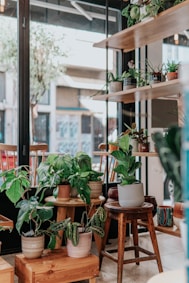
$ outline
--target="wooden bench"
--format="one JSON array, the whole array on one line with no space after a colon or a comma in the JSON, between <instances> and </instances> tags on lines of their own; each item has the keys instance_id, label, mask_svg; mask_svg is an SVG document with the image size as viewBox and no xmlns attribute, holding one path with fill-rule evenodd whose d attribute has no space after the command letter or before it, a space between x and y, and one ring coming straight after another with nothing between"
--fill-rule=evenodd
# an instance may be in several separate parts
<instances>
[{"instance_id":1,"label":"wooden bench","mask_svg":"<svg viewBox=\"0 0 189 283\"><path fill-rule=\"evenodd\" d=\"M13 283L14 281L14 270L13 266L12 266L1 257L0 258L0 282L5 283Z\"/></svg>"},{"instance_id":2,"label":"wooden bench","mask_svg":"<svg viewBox=\"0 0 189 283\"><path fill-rule=\"evenodd\" d=\"M46 250L44 254L41 258L35 259L29 259L25 258L23 254L19 254L15 256L15 273L18 277L18 283L62 283L75 282L88 279L90 283L96 283L96 277L99 273L99 258L92 254L87 257L81 258L72 258L67 256L66 248L62 248L57 250L51 251Z\"/></svg>"}]
</instances>

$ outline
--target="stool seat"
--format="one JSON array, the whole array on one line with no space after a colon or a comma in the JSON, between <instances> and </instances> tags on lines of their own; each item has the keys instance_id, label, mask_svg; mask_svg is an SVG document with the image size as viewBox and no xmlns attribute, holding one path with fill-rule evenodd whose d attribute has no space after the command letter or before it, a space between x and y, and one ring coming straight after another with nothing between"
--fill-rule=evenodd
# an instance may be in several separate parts
<instances>
[{"instance_id":1,"label":"stool seat","mask_svg":"<svg viewBox=\"0 0 189 283\"><path fill-rule=\"evenodd\" d=\"M118 201L108 202L104 206L107 212L107 217L105 225L105 236L102 241L100 255L100 267L104 256L117 263L117 283L121 283L122 281L123 264L134 263L138 264L142 261L152 260L156 260L158 266L159 272L163 272L160 256L156 235L153 220L153 213L152 215L153 205L150 203L144 202L142 206L138 207L132 207L126 208L119 205ZM137 220L144 220L149 231L154 252L145 249L139 246L138 241L138 237ZM113 219L118 221L118 249L106 249L106 243L108 235L111 222L112 218ZM133 246L125 247L126 224L130 222L133 236ZM135 258L124 259L124 252L134 250ZM114 256L113 253L117 253L117 257ZM140 256L140 252L145 255Z\"/></svg>"}]
</instances>

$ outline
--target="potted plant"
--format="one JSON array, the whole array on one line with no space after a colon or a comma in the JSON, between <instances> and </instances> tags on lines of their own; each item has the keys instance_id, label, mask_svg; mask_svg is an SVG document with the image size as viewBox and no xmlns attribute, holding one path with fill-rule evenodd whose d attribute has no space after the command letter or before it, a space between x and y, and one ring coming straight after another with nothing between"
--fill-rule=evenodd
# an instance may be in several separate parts
<instances>
[{"instance_id":1,"label":"potted plant","mask_svg":"<svg viewBox=\"0 0 189 283\"><path fill-rule=\"evenodd\" d=\"M122 134L128 134L130 138L130 143L132 146L132 150L133 152L137 152L138 150L138 143L137 136L138 132L136 127L136 123L133 123L132 122L131 127L126 124L125 122L124 124L127 128L127 130Z\"/></svg>"},{"instance_id":2,"label":"potted plant","mask_svg":"<svg viewBox=\"0 0 189 283\"><path fill-rule=\"evenodd\" d=\"M167 80L169 81L170 80L177 79L178 77L178 73L179 63L176 63L173 59L172 61L168 61L165 67L166 71Z\"/></svg>"},{"instance_id":3,"label":"potted plant","mask_svg":"<svg viewBox=\"0 0 189 283\"><path fill-rule=\"evenodd\" d=\"M108 72L108 77L109 91L112 93L122 91L123 79L122 74L120 75L116 74L115 76L112 72Z\"/></svg>"},{"instance_id":4,"label":"potted plant","mask_svg":"<svg viewBox=\"0 0 189 283\"><path fill-rule=\"evenodd\" d=\"M103 173L92 169L92 161L90 156L84 152L78 152L74 158L75 169L73 174L68 177L69 181L72 187L76 188L79 194L83 194L83 191L85 191L85 198L87 203L90 203L90 198L98 198L102 193L102 181L101 176L102 178Z\"/></svg>"},{"instance_id":5,"label":"potted plant","mask_svg":"<svg viewBox=\"0 0 189 283\"><path fill-rule=\"evenodd\" d=\"M140 12L140 21L142 21L147 18L152 17L153 17L157 16L159 12L163 11L165 8L165 1L163 0L144 0L140 6L141 7Z\"/></svg>"},{"instance_id":6,"label":"potted plant","mask_svg":"<svg viewBox=\"0 0 189 283\"><path fill-rule=\"evenodd\" d=\"M139 152L149 152L150 148L150 142L148 140L148 133L147 129L142 129L144 128L140 129L136 134L136 137L138 142L138 146Z\"/></svg>"},{"instance_id":7,"label":"potted plant","mask_svg":"<svg viewBox=\"0 0 189 283\"><path fill-rule=\"evenodd\" d=\"M149 82L150 84L157 83L164 81L165 81L165 76L163 74L163 69L164 65L162 64L157 65L159 66L153 66L153 64L149 61L151 60L146 60L146 65L148 72Z\"/></svg>"},{"instance_id":8,"label":"potted plant","mask_svg":"<svg viewBox=\"0 0 189 283\"><path fill-rule=\"evenodd\" d=\"M71 189L70 184L68 179L71 174L73 174L73 159L70 154L58 155L60 154L50 154L45 161L40 163L38 169L37 168L39 186L42 187L47 187L54 188L54 193L57 197L61 199L68 200L70 197L70 193ZM56 188L58 189L56 192Z\"/></svg>"},{"instance_id":9,"label":"potted plant","mask_svg":"<svg viewBox=\"0 0 189 283\"><path fill-rule=\"evenodd\" d=\"M140 10L139 5L135 4L131 4L129 3L126 7L122 9L122 16L126 17L127 19L127 27L129 27L139 22L140 18Z\"/></svg>"},{"instance_id":10,"label":"potted plant","mask_svg":"<svg viewBox=\"0 0 189 283\"><path fill-rule=\"evenodd\" d=\"M130 144L130 140L129 135L122 135L118 140L119 150L114 151L110 154L117 160L117 165L114 169L120 179L120 184L118 184L118 198L120 206L127 207L137 206L141 206L143 204L144 200L143 184L136 179L136 170L140 168L141 166L141 162L136 160L134 156L132 156L132 147Z\"/></svg>"},{"instance_id":11,"label":"potted plant","mask_svg":"<svg viewBox=\"0 0 189 283\"><path fill-rule=\"evenodd\" d=\"M29 166L17 166L19 167L2 172L0 176L5 179L0 188L0 193L4 192L8 198L18 209L17 221L15 226L17 230L21 237L22 250L25 256L29 258L33 258L40 257L44 249L45 234L49 237L48 248L54 249L56 242L56 238L58 235L58 231L62 229L66 223L67 219L58 223L50 219L53 217L53 206L49 203L43 203L44 188L31 189L31 180L30 182L31 172Z\"/></svg>"},{"instance_id":12,"label":"potted plant","mask_svg":"<svg viewBox=\"0 0 189 283\"><path fill-rule=\"evenodd\" d=\"M125 90L129 89L134 88L137 86L137 81L139 77L139 73L136 71L135 67L134 60L130 60L128 63L128 67L129 67L128 71L124 71L122 75L123 79L123 89Z\"/></svg>"},{"instance_id":13,"label":"potted plant","mask_svg":"<svg viewBox=\"0 0 189 283\"><path fill-rule=\"evenodd\" d=\"M77 156L73 157L68 154L63 155L53 154L48 156L47 160L41 162L37 170L38 174L39 184L40 187L59 187L59 192L61 184L61 188L62 194L56 192L56 188L54 191L54 195L60 199L70 199L71 187L77 189L77 195L79 194L83 201L90 205L90 188L88 185L88 179L84 175L80 175L82 170L78 162ZM69 188L68 193L66 197L62 195L67 188ZM84 163L83 161L83 165L85 165Z\"/></svg>"},{"instance_id":14,"label":"potted plant","mask_svg":"<svg viewBox=\"0 0 189 283\"><path fill-rule=\"evenodd\" d=\"M91 249L92 239L92 233L94 233L101 237L104 237L104 225L106 218L106 213L104 209L100 206L99 206L96 211L91 218L88 216L87 211L82 212L82 217L80 222L72 222L71 219L68 223L67 221L65 228L64 226L64 236L66 240L66 244L67 248L68 256L73 257L84 257L89 255Z\"/></svg>"}]
</instances>

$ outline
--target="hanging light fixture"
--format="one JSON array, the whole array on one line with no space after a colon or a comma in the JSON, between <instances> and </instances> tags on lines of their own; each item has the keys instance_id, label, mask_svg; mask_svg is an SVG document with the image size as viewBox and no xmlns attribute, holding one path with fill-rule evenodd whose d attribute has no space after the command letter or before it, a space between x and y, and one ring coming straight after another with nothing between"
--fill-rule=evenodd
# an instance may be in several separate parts
<instances>
[{"instance_id":1,"label":"hanging light fixture","mask_svg":"<svg viewBox=\"0 0 189 283\"><path fill-rule=\"evenodd\" d=\"M0 0L0 12L4 12L5 6L5 0Z\"/></svg>"}]
</instances>

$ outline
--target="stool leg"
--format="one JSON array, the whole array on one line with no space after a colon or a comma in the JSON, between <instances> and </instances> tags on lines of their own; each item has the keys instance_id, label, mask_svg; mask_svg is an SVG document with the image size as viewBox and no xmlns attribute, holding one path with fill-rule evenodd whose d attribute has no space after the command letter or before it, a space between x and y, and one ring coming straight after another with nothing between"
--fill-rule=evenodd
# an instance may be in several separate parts
<instances>
[{"instance_id":1,"label":"stool leg","mask_svg":"<svg viewBox=\"0 0 189 283\"><path fill-rule=\"evenodd\" d=\"M105 249L106 244L109 232L110 225L111 223L111 219L109 215L109 211L107 214L107 217L104 228L105 234L103 240L102 238L100 245L101 243L101 247L99 249L99 269L101 269L101 268L103 257L102 251L106 250Z\"/></svg>"},{"instance_id":2,"label":"stool leg","mask_svg":"<svg viewBox=\"0 0 189 283\"><path fill-rule=\"evenodd\" d=\"M123 270L124 252L125 243L126 229L126 221L124 213L120 213L118 216L118 258L117 275L117 283L122 283L122 274Z\"/></svg>"},{"instance_id":3,"label":"stool leg","mask_svg":"<svg viewBox=\"0 0 189 283\"><path fill-rule=\"evenodd\" d=\"M154 252L157 258L156 261L157 259L157 263L159 271L159 272L163 272L163 269L160 256L158 244L156 235L153 221L153 217L152 212L149 212L148 215L148 229L150 233L151 241L153 246Z\"/></svg>"},{"instance_id":4,"label":"stool leg","mask_svg":"<svg viewBox=\"0 0 189 283\"><path fill-rule=\"evenodd\" d=\"M133 219L131 223L132 225L133 241L135 248L135 258L139 257L138 242L138 234L137 223L137 219L134 219L134 221ZM136 262L136 265L139 265L139 262Z\"/></svg>"},{"instance_id":5,"label":"stool leg","mask_svg":"<svg viewBox=\"0 0 189 283\"><path fill-rule=\"evenodd\" d=\"M96 277L92 278L90 278L89 281L89 283L96 283Z\"/></svg>"}]
</instances>

